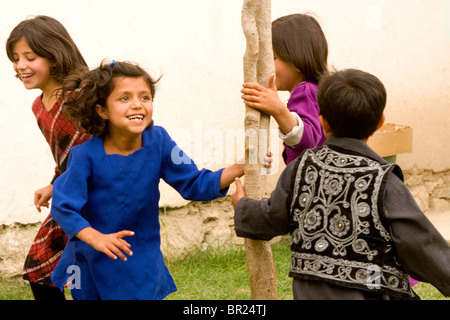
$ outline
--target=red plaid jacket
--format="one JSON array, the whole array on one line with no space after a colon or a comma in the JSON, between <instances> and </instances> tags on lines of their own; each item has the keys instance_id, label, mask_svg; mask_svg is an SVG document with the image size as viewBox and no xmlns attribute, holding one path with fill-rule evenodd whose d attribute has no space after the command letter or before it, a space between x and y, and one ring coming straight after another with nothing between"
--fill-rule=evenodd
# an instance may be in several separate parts
<instances>
[{"instance_id":1,"label":"red plaid jacket","mask_svg":"<svg viewBox=\"0 0 450 320\"><path fill-rule=\"evenodd\" d=\"M69 120L62 111L63 100L59 99L50 111L47 111L42 103L40 95L33 103L32 110L37 120L38 125L49 145L56 163L55 174L51 183L63 172L65 171L70 150L74 146L78 145L90 139L90 136L84 133L81 129L77 128L73 122ZM29 281L47 285L52 285L50 278L52 272L58 262L67 242L67 238L63 231L49 215L42 225L31 247L26 259L23 271L23 278Z\"/></svg>"}]
</instances>

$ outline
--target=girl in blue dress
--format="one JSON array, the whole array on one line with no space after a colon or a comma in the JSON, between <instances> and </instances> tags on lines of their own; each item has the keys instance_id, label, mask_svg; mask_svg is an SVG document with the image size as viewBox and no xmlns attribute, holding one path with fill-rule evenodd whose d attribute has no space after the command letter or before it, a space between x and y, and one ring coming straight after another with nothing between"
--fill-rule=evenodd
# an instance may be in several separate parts
<instances>
[{"instance_id":1,"label":"girl in blue dress","mask_svg":"<svg viewBox=\"0 0 450 320\"><path fill-rule=\"evenodd\" d=\"M71 293L75 299L162 299L177 289L164 262L160 247L159 202L160 195L158 185L161 178L174 188L186 199L197 201L209 201L226 195L229 186L236 178L244 174L244 165L235 164L215 172L204 169L199 170L193 161L184 154L163 128L153 125L152 115L156 81L139 66L126 62L114 62L110 64L104 63L97 69L80 73L66 79L62 94L66 98L65 107L68 114L78 120L81 126L94 137L82 145L72 148L66 172L54 182L51 214L68 236L69 242L52 276L53 282L62 289L71 275Z\"/></svg>"}]
</instances>

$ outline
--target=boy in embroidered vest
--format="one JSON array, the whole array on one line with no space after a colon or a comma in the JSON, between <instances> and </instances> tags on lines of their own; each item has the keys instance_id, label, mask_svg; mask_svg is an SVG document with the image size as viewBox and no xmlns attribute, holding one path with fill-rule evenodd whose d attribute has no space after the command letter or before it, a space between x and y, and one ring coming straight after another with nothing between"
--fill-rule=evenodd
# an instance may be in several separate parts
<instances>
[{"instance_id":1,"label":"boy in embroidered vest","mask_svg":"<svg viewBox=\"0 0 450 320\"><path fill-rule=\"evenodd\" d=\"M261 240L269 240L278 235L290 233L292 254L290 272L293 282L294 299L419 299L410 286L408 274L418 280L430 283L446 296L450 296L450 246L421 211L404 183L401 169L396 164L389 164L368 147L366 141L384 122L384 110L386 103L386 91L382 83L374 76L358 70L350 69L337 72L324 78L319 85L318 94L321 116L321 124L328 139L323 146L303 152L298 159L287 166L270 198L259 201L246 198L240 180L236 180L237 190L232 199L235 209L235 229L238 236Z\"/></svg>"}]
</instances>

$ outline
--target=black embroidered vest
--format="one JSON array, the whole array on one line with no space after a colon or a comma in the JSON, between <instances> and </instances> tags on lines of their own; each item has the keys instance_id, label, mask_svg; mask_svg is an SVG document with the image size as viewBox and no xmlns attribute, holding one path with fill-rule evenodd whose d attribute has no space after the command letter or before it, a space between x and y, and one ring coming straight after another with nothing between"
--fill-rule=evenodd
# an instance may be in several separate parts
<instances>
[{"instance_id":1,"label":"black embroidered vest","mask_svg":"<svg viewBox=\"0 0 450 320\"><path fill-rule=\"evenodd\" d=\"M320 280L343 286L381 292L402 299L417 299L416 295L411 289L408 275L397 261L394 245L385 220L383 201L386 181L393 170L399 171L402 179L401 170L394 164L383 164L359 154L349 153L345 150L339 150L331 146L325 146L306 151L298 160L291 188L292 194L290 211L291 215L291 246L292 252L290 276L301 279Z\"/></svg>"}]
</instances>

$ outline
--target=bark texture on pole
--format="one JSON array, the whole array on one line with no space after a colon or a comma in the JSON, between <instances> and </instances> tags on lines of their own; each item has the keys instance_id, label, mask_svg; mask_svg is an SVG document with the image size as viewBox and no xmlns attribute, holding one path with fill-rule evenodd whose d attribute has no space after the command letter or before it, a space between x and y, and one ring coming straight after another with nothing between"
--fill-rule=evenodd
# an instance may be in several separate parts
<instances>
[{"instance_id":1,"label":"bark texture on pole","mask_svg":"<svg viewBox=\"0 0 450 320\"><path fill-rule=\"evenodd\" d=\"M267 87L267 80L269 75L274 72L271 24L271 0L243 0L242 19L242 26L246 38L247 46L244 58L244 82L256 82ZM246 106L245 123L246 140L245 147L245 158L246 158L244 187L247 197L258 200L263 198L265 191L265 177L261 173L264 158L269 148L270 116ZM245 239L245 246L251 290L251 299L256 300L274 300L278 299L275 267L270 242Z\"/></svg>"}]
</instances>

